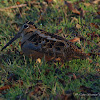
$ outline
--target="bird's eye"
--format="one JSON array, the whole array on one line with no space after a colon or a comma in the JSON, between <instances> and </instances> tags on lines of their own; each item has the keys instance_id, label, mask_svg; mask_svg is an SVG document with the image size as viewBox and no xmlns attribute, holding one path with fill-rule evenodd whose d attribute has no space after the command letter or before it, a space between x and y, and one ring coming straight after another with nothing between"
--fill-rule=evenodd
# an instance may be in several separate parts
<instances>
[{"instance_id":1,"label":"bird's eye","mask_svg":"<svg viewBox=\"0 0 100 100\"><path fill-rule=\"evenodd\" d=\"M26 28L30 27L29 26L25 24L23 27Z\"/></svg>"}]
</instances>

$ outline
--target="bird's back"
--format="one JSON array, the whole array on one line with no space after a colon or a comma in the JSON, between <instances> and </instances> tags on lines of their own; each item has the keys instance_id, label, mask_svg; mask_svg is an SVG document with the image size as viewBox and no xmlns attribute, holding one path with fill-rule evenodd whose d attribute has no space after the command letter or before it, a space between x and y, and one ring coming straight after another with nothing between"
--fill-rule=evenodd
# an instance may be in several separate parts
<instances>
[{"instance_id":1,"label":"bird's back","mask_svg":"<svg viewBox=\"0 0 100 100\"><path fill-rule=\"evenodd\" d=\"M51 56L55 58L58 58L59 57L64 60L71 58L81 58L83 59L87 57L88 56L84 53L83 53L81 49L77 49L79 48L73 44L73 43L69 41L64 38L61 37L57 35L52 34L48 32L38 29L34 32L34 30L30 37L26 40L24 41L26 42L22 43L22 50L26 51L25 50L25 49L33 51L32 50L48 55L46 56Z\"/></svg>"}]
</instances>

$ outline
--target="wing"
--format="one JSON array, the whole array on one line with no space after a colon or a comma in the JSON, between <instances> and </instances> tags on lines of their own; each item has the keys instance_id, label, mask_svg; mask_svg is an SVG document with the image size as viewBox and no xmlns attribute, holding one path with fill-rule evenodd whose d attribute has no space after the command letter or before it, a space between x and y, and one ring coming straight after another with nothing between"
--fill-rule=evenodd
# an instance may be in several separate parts
<instances>
[{"instance_id":1,"label":"wing","mask_svg":"<svg viewBox=\"0 0 100 100\"><path fill-rule=\"evenodd\" d=\"M46 32L42 30L43 31L39 30L36 30L38 31L33 32L31 36L24 42L26 43L22 43L22 49L24 46L24 48L35 51L43 53L49 56L51 56L57 58L59 57L63 59L72 58L76 57L77 55L77 58L79 54L79 56L83 56L84 55L81 50L78 49L74 44L67 40L59 36Z\"/></svg>"},{"instance_id":2,"label":"wing","mask_svg":"<svg viewBox=\"0 0 100 100\"><path fill-rule=\"evenodd\" d=\"M66 57L65 53L65 49L71 48L70 47L70 45L66 42L60 39L56 38L49 33L48 35L45 31L42 31L42 32L38 30L38 31L33 32L31 36L26 40L24 40L26 41L22 43L21 47L25 49L25 48L31 50L32 50L43 53L49 56L57 57L61 57L62 59L65 55Z\"/></svg>"}]
</instances>

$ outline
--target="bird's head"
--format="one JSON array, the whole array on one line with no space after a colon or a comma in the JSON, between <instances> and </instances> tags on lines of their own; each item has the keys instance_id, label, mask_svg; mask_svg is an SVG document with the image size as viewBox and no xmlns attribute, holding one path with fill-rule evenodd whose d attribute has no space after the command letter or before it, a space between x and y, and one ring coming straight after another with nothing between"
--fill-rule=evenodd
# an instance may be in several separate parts
<instances>
[{"instance_id":1,"label":"bird's head","mask_svg":"<svg viewBox=\"0 0 100 100\"><path fill-rule=\"evenodd\" d=\"M1 50L2 51L4 49L17 39L21 37L22 35L22 38L25 34L30 32L34 30L32 29L36 29L37 28L33 22L27 21L27 22L23 24L21 28L20 28L18 33L14 36L15 37L11 39Z\"/></svg>"},{"instance_id":2,"label":"bird's head","mask_svg":"<svg viewBox=\"0 0 100 100\"><path fill-rule=\"evenodd\" d=\"M24 24L23 25L20 29L18 33L19 35L23 37L24 35L30 32L31 32L37 28L33 22L28 21Z\"/></svg>"}]
</instances>

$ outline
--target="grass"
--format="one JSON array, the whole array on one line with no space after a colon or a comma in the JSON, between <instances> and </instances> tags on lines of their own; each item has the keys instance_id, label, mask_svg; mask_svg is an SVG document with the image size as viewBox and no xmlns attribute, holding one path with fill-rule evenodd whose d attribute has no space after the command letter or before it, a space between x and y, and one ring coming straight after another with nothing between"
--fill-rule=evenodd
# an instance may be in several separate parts
<instances>
[{"instance_id":1,"label":"grass","mask_svg":"<svg viewBox=\"0 0 100 100\"><path fill-rule=\"evenodd\" d=\"M15 86L11 88L3 91L0 90L0 98L10 100L23 100L21 99L29 100L34 98L41 99L51 99L49 100L58 99L66 99L64 98L69 96L67 95L73 93L74 97L81 100L95 100L93 99L99 100L100 96L99 95L92 97L94 96L87 96L89 94L100 94L100 61L100 57L99 55L91 57L90 57L93 61L91 64L87 59L83 60L79 60L81 59L73 60L68 62L66 61L65 65L61 68L60 69L60 64L56 63L57 64L50 64L46 63L42 58L41 64L39 64L34 61L33 62L31 58L26 57L20 53L21 49L19 45L18 44L20 40L20 39L15 42L11 44L13 45L8 47L2 52L0 52L0 87L8 85L13 85ZM40 12L45 6L42 2L45 2L42 0L40 0L41 4L42 5L35 6L29 5L26 7L18 8L0 12L0 49L18 32L19 26L20 26L27 20L35 22L36 26L40 28L49 32L54 33L58 31L56 30L62 29L62 33L57 33L62 36L65 35L68 40L73 38L77 36L81 36L85 38L90 41L89 45L86 41L84 42L82 41L80 42L83 48L84 52L89 53L91 50L96 49L96 52L99 52L96 44L100 41L100 39L93 37L93 39L91 39L91 34L90 36L86 35L90 33L92 34L94 32L100 36L100 32L99 28L95 28L95 26L90 26L90 23L95 23L99 24L100 21L97 19L95 19L98 5L91 5L87 7L81 1L79 4L78 8L82 8L88 12L84 15L84 19L68 10L67 6L63 6L63 3L57 2L51 5L47 5L48 7L46 13L42 12L43 16L43 18L39 20ZM10 3L6 0L2 0L1 4L0 2L0 7L4 8L7 7L15 5L18 0L10 0ZM24 3L30 0L22 0L24 1L19 0L20 3ZM77 29L75 24L80 24L81 28ZM77 20L72 21L72 17L75 17ZM74 43L78 46L81 47L79 43ZM81 96L83 95L81 94L86 94L86 96ZM90 1L89 0L86 2L88 3ZM75 1L72 0L74 3L76 0ZM71 94L71 98L73 98L72 96ZM21 84L22 81L22 86Z\"/></svg>"}]
</instances>

